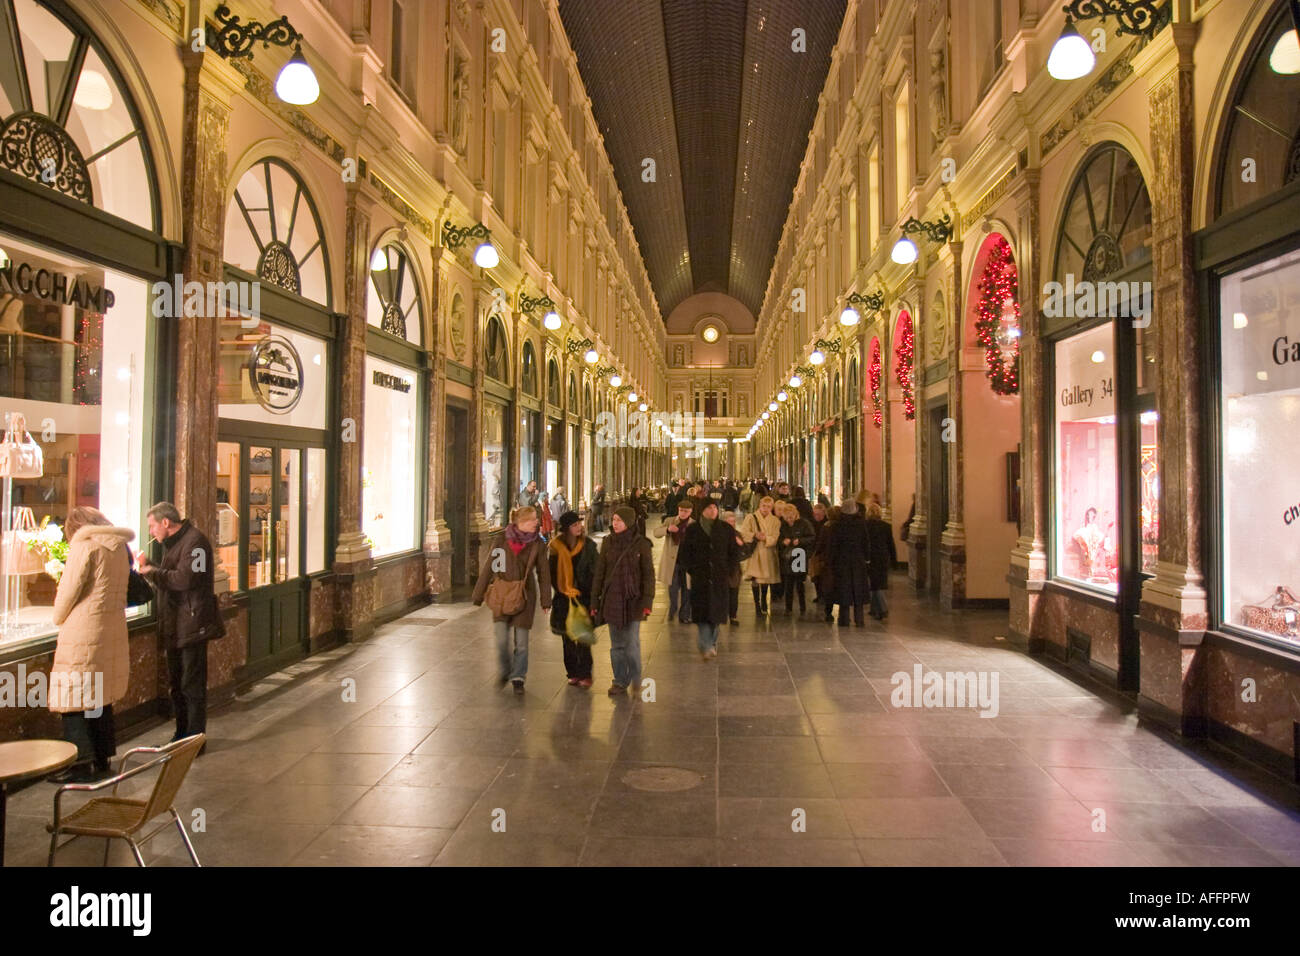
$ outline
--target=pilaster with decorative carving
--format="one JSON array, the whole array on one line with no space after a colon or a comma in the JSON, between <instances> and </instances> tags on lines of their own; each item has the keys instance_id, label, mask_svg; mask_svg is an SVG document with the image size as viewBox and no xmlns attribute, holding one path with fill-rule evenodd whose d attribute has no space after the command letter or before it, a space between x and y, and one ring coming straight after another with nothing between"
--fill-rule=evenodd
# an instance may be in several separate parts
<instances>
[{"instance_id":1,"label":"pilaster with decorative carving","mask_svg":"<svg viewBox=\"0 0 1300 956\"><path fill-rule=\"evenodd\" d=\"M939 440L952 441L948 457L948 518L940 540L940 601L942 609L949 610L964 605L966 597L966 539L964 527L964 487L965 455L964 432L964 373L961 368L961 318L964 314L963 287L965 281L961 271L963 243L956 241L948 243L939 258L946 275L944 288L949 314L957 325L956 333L948 336L948 396L947 417L952 421L943 424ZM922 430L929 433L928 422Z\"/></svg>"},{"instance_id":2,"label":"pilaster with decorative carving","mask_svg":"<svg viewBox=\"0 0 1300 956\"><path fill-rule=\"evenodd\" d=\"M423 544L426 586L435 599L450 592L452 584L452 564L454 552L451 530L445 519L447 475L446 392L447 356L443 344L443 309L450 309L450 298L447 294L444 258L451 259L451 254L439 246L433 246L430 253L433 264L429 300L430 328L427 333L431 349L429 358L430 370L427 407L426 525ZM451 464L469 471L478 459L474 458L469 462Z\"/></svg>"}]
</instances>

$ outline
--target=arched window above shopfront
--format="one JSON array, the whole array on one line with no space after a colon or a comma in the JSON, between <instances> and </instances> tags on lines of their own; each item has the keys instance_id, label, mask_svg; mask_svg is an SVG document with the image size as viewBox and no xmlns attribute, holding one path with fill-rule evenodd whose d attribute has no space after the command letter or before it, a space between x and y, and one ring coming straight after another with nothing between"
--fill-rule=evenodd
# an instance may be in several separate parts
<instances>
[{"instance_id":1,"label":"arched window above shopfront","mask_svg":"<svg viewBox=\"0 0 1300 956\"><path fill-rule=\"evenodd\" d=\"M568 381L568 405L570 413L576 416L581 415L581 407L579 403L579 394L578 389L577 376L571 372Z\"/></svg>"},{"instance_id":2,"label":"arched window above shopfront","mask_svg":"<svg viewBox=\"0 0 1300 956\"><path fill-rule=\"evenodd\" d=\"M96 38L63 7L31 0L0 0L0 46L6 55L0 58L0 167L153 232L158 230L153 164L135 105L114 64Z\"/></svg>"},{"instance_id":3,"label":"arched window above shopfront","mask_svg":"<svg viewBox=\"0 0 1300 956\"><path fill-rule=\"evenodd\" d=\"M283 162L268 158L257 163L241 177L227 209L224 245L225 261L265 282L328 307L330 299L327 259L320 222L314 202L299 177Z\"/></svg>"},{"instance_id":4,"label":"arched window above shopfront","mask_svg":"<svg viewBox=\"0 0 1300 956\"><path fill-rule=\"evenodd\" d=\"M422 342L423 315L416 271L410 259L399 245L389 243L375 250L370 259L370 280L367 286L367 322L387 333L418 347Z\"/></svg>"},{"instance_id":5,"label":"arched window above shopfront","mask_svg":"<svg viewBox=\"0 0 1300 956\"><path fill-rule=\"evenodd\" d=\"M1279 2L1265 28L1258 34L1238 79L1226 117L1226 129L1218 165L1217 199L1214 210L1215 218L1270 195L1300 177L1300 64L1286 50L1284 35L1296 31L1286 2Z\"/></svg>"},{"instance_id":6,"label":"arched window above shopfront","mask_svg":"<svg viewBox=\"0 0 1300 956\"><path fill-rule=\"evenodd\" d=\"M589 382L584 385L583 414L589 419L594 419L595 415L595 411L593 405L592 390Z\"/></svg>"},{"instance_id":7,"label":"arched window above shopfront","mask_svg":"<svg viewBox=\"0 0 1300 956\"><path fill-rule=\"evenodd\" d=\"M853 415L857 413L860 407L861 386L860 365L857 353L853 352L849 360L847 382L847 391L845 395L845 406L846 414Z\"/></svg>"},{"instance_id":8,"label":"arched window above shopfront","mask_svg":"<svg viewBox=\"0 0 1300 956\"><path fill-rule=\"evenodd\" d=\"M553 358L547 360L547 402L558 407L561 403L561 389L559 367L557 362Z\"/></svg>"},{"instance_id":9,"label":"arched window above shopfront","mask_svg":"<svg viewBox=\"0 0 1300 956\"><path fill-rule=\"evenodd\" d=\"M509 383L509 362L507 341L504 328L499 318L493 314L487 321L484 339L484 369L487 376L503 383Z\"/></svg>"},{"instance_id":10,"label":"arched window above shopfront","mask_svg":"<svg viewBox=\"0 0 1300 956\"><path fill-rule=\"evenodd\" d=\"M1117 275L1150 258L1152 226L1150 197L1145 181L1136 161L1121 145L1106 142L1090 154L1077 174L1069 193L1059 231L1053 275L1058 282L1074 287L1083 281L1098 282Z\"/></svg>"},{"instance_id":11,"label":"arched window above shopfront","mask_svg":"<svg viewBox=\"0 0 1300 956\"><path fill-rule=\"evenodd\" d=\"M535 398L538 394L538 374L537 361L534 347L531 342L525 341L522 350L521 377L520 381L523 392Z\"/></svg>"}]
</instances>

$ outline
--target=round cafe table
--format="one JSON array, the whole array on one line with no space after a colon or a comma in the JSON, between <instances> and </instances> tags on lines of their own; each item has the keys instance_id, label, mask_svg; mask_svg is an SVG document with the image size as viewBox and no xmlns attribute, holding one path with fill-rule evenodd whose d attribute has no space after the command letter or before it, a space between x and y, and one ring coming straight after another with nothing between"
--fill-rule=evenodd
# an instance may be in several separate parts
<instances>
[{"instance_id":1,"label":"round cafe table","mask_svg":"<svg viewBox=\"0 0 1300 956\"><path fill-rule=\"evenodd\" d=\"M0 866L4 865L5 821L5 810L8 783L47 775L68 766L74 762L78 753L76 745L66 741L49 739L36 739L0 743Z\"/></svg>"}]
</instances>

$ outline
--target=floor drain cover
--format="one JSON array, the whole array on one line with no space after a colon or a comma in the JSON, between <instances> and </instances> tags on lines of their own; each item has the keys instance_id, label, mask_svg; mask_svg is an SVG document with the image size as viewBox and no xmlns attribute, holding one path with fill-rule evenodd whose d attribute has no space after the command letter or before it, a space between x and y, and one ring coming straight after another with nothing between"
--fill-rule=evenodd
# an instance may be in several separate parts
<instances>
[{"instance_id":1,"label":"floor drain cover","mask_svg":"<svg viewBox=\"0 0 1300 956\"><path fill-rule=\"evenodd\" d=\"M670 767L655 767L630 771L622 777L622 782L638 790L667 792L687 790L697 786L703 781L701 775L693 771Z\"/></svg>"}]
</instances>

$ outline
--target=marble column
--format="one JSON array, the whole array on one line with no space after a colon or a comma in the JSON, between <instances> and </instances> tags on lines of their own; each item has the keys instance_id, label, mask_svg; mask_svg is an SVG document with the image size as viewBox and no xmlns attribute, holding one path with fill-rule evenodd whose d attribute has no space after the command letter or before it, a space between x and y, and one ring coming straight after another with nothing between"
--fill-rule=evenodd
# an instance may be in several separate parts
<instances>
[{"instance_id":1,"label":"marble column","mask_svg":"<svg viewBox=\"0 0 1300 956\"><path fill-rule=\"evenodd\" d=\"M182 190L184 222L183 280L204 283L223 281L225 209L227 186L227 147L232 99L242 87L242 77L215 55L191 52L186 46ZM177 318L175 362L175 441L173 503L211 541L217 541L216 456L219 410L220 319L214 316L200 315ZM231 610L232 570L220 565L220 551L214 550L214 586L226 617L226 636L208 646L208 684L214 688L232 685L238 670L247 660L246 618Z\"/></svg>"},{"instance_id":2,"label":"marble column","mask_svg":"<svg viewBox=\"0 0 1300 956\"><path fill-rule=\"evenodd\" d=\"M961 365L962 351L961 332L963 328L964 304L962 296L964 281L961 270L963 242L955 241L948 244L941 256L941 264L947 276L944 286L944 296L947 307L946 321L954 325L954 333L948 336L948 416L952 421L944 426L939 439L947 441L951 438L948 459L948 482L949 486L948 519L940 540L940 604L945 611L964 606L966 595L966 537L964 527L964 375ZM929 434L929 422L922 427Z\"/></svg>"},{"instance_id":3,"label":"marble column","mask_svg":"<svg viewBox=\"0 0 1300 956\"><path fill-rule=\"evenodd\" d=\"M1154 306L1145 335L1155 335L1161 361L1157 372L1158 464L1160 483L1158 561L1155 578L1145 582L1139 608L1140 668L1140 705L1143 711L1188 735L1204 734L1204 661L1200 646L1207 624L1207 595L1203 585L1204 526L1211 517L1202 494L1203 460L1202 378L1198 358L1203 347L1194 268L1192 199L1195 164L1192 55L1199 24L1175 22L1135 58L1135 70L1146 82L1153 168L1159 172L1148 184L1152 207Z\"/></svg>"},{"instance_id":4,"label":"marble column","mask_svg":"<svg viewBox=\"0 0 1300 956\"><path fill-rule=\"evenodd\" d=\"M1040 254L1040 169L1030 168L1022 171L1014 180L1008 196L1016 205L1020 243L1017 260L1022 332L1020 360L1021 429L1020 464L1020 531L1009 566L1009 635L1035 653L1045 648L1039 613L1041 594L1047 575L1046 537L1048 516L1046 510L1047 488L1051 472L1048 466L1049 445L1043 395L1047 347L1042 340L1043 325L1038 292L1043 283Z\"/></svg>"},{"instance_id":5,"label":"marble column","mask_svg":"<svg viewBox=\"0 0 1300 956\"><path fill-rule=\"evenodd\" d=\"M428 330L430 350L427 411L426 525L423 542L426 587L435 600L450 593L452 586L452 564L454 552L451 530L445 519L447 477L446 397L447 355L443 345L443 310L451 308L446 286L446 270L451 254L438 245L431 248L432 270L429 301L430 321ZM462 463L452 463L452 467L462 467Z\"/></svg>"},{"instance_id":6,"label":"marble column","mask_svg":"<svg viewBox=\"0 0 1300 956\"><path fill-rule=\"evenodd\" d=\"M343 440L339 442L337 513L338 540L334 565L338 587L338 628L346 639L354 641L368 637L373 630L375 583L371 550L362 528L362 473L365 423L364 410L366 346L366 285L369 275L370 213L373 203L361 183L349 185L344 236L344 313L338 344L337 378L338 414L344 423Z\"/></svg>"}]
</instances>

